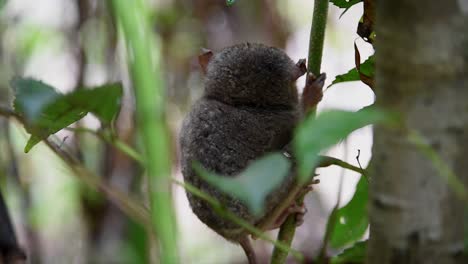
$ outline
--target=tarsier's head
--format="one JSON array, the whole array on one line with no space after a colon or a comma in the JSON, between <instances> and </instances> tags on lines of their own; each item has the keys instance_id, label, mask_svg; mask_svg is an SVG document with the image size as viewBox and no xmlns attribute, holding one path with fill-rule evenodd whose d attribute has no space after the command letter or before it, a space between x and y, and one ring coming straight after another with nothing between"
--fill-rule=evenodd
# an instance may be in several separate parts
<instances>
[{"instance_id":1,"label":"tarsier's head","mask_svg":"<svg viewBox=\"0 0 468 264\"><path fill-rule=\"evenodd\" d=\"M306 72L305 65L303 60L295 64L282 50L260 44L254 44L246 43L225 48L220 52L214 55L209 51L199 57L200 63L206 74L205 89L205 97L217 100L232 105L240 105L259 107L266 107L291 108L297 105L298 100L297 89L295 83L298 78Z\"/></svg>"}]
</instances>

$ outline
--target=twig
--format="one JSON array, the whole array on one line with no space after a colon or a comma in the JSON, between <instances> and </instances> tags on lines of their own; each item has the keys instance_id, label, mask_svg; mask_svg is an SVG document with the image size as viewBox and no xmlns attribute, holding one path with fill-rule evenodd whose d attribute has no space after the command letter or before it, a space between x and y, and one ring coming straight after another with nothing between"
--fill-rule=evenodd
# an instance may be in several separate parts
<instances>
[{"instance_id":1,"label":"twig","mask_svg":"<svg viewBox=\"0 0 468 264\"><path fill-rule=\"evenodd\" d=\"M44 143L73 171L75 175L85 182L87 185L104 193L109 200L111 201L126 214L141 223L146 227L151 226L149 214L147 209L140 205L125 194L104 184L94 173L90 171L81 164L78 159L77 159L63 149L58 145L50 140L44 139ZM25 126L25 120L18 114L9 108L4 106L0 106L0 115L8 118L13 117Z\"/></svg>"},{"instance_id":2,"label":"twig","mask_svg":"<svg viewBox=\"0 0 468 264\"><path fill-rule=\"evenodd\" d=\"M359 165L359 167L357 167L342 160L335 158L327 156L322 156L321 155L319 165L318 163L317 167L327 167L332 165L336 165L341 167L347 169L354 171L361 174L365 174L367 172Z\"/></svg>"}]
</instances>

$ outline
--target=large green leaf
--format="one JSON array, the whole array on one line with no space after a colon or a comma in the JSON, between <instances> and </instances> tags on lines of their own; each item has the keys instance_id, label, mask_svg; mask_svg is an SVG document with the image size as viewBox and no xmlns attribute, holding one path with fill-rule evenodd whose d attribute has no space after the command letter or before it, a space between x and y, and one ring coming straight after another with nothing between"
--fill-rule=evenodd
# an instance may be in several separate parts
<instances>
[{"instance_id":1,"label":"large green leaf","mask_svg":"<svg viewBox=\"0 0 468 264\"><path fill-rule=\"evenodd\" d=\"M266 196L274 189L278 187L289 173L291 165L287 158L279 153L273 153L265 156L253 162L243 171L239 174L233 177L220 176L208 171L198 163L194 163L194 168L201 177L214 186L218 188L227 194L237 198L245 203L253 214L258 215L262 213L263 208Z\"/></svg>"},{"instance_id":2,"label":"large green leaf","mask_svg":"<svg viewBox=\"0 0 468 264\"><path fill-rule=\"evenodd\" d=\"M48 85L36 80L28 78L17 78L10 82L15 91L14 110L24 118L26 129L31 135L24 151L29 152L32 147L42 140L81 119L89 112L93 113L100 119L103 124L109 124L118 113L122 94L122 88L120 84L110 84L90 89L81 89L65 95L56 92L54 88Z\"/></svg>"},{"instance_id":3,"label":"large green leaf","mask_svg":"<svg viewBox=\"0 0 468 264\"><path fill-rule=\"evenodd\" d=\"M312 175L312 171L319 160L318 154L323 150L328 148L334 145L346 137L355 130L374 123L384 120L387 116L381 111L369 108L365 108L357 112L341 111L335 110L324 112L316 117L310 115L297 129L293 144L298 164L299 180L303 182L307 181Z\"/></svg>"},{"instance_id":4,"label":"large green leaf","mask_svg":"<svg viewBox=\"0 0 468 264\"><path fill-rule=\"evenodd\" d=\"M335 248L339 248L358 240L364 235L369 223L367 213L368 191L368 186L367 179L362 175L356 187L356 190L354 195L348 204L338 210L336 216L336 223L331 223L333 227L330 240L330 245Z\"/></svg>"},{"instance_id":5,"label":"large green leaf","mask_svg":"<svg viewBox=\"0 0 468 264\"><path fill-rule=\"evenodd\" d=\"M337 256L333 257L330 261L331 264L360 264L365 262L366 253L367 245L367 240L365 241L355 243L351 248L345 249L342 253Z\"/></svg>"},{"instance_id":6,"label":"large green leaf","mask_svg":"<svg viewBox=\"0 0 468 264\"><path fill-rule=\"evenodd\" d=\"M354 68L345 73L346 74L337 75L333 81L328 87L338 83L353 81L361 81L359 73L356 68ZM360 65L360 69L361 73L371 78L374 76L374 56L372 55L364 62Z\"/></svg>"}]
</instances>

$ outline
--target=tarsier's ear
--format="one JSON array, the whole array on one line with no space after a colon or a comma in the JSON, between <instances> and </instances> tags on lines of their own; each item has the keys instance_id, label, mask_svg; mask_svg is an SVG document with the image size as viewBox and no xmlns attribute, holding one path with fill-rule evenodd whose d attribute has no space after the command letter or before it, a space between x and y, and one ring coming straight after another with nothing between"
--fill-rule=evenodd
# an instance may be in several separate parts
<instances>
[{"instance_id":1,"label":"tarsier's ear","mask_svg":"<svg viewBox=\"0 0 468 264\"><path fill-rule=\"evenodd\" d=\"M296 66L293 72L293 78L294 82L296 80L307 72L306 61L305 59L301 59L296 63L295 67Z\"/></svg>"},{"instance_id":2,"label":"tarsier's ear","mask_svg":"<svg viewBox=\"0 0 468 264\"><path fill-rule=\"evenodd\" d=\"M207 68L208 64L211 59L213 55L213 52L210 50L206 49L202 49L202 55L201 53L198 57L199 64L201 67L203 75L207 73Z\"/></svg>"}]
</instances>

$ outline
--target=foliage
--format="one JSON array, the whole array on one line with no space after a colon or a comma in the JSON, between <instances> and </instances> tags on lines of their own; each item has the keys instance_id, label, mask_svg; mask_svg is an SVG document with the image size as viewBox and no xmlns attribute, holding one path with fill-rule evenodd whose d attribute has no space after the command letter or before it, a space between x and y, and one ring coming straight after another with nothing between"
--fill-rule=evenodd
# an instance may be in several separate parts
<instances>
[{"instance_id":1,"label":"foliage","mask_svg":"<svg viewBox=\"0 0 468 264\"><path fill-rule=\"evenodd\" d=\"M331 223L333 227L330 240L330 245L335 248L340 248L361 238L364 234L368 226L369 221L367 215L368 187L367 179L363 176L362 176L357 184L355 193L349 203L338 210L335 219L336 219L335 223Z\"/></svg>"},{"instance_id":2,"label":"foliage","mask_svg":"<svg viewBox=\"0 0 468 264\"><path fill-rule=\"evenodd\" d=\"M330 0L330 2L334 4L336 6L340 8L349 8L356 4L360 2L362 2L362 0Z\"/></svg>"},{"instance_id":3,"label":"foliage","mask_svg":"<svg viewBox=\"0 0 468 264\"><path fill-rule=\"evenodd\" d=\"M258 215L262 213L266 196L273 190L278 187L289 173L291 165L287 158L279 153L272 153L274 154L269 154L253 162L243 171L238 175L231 177L220 176L208 171L198 163L194 163L194 168L201 177L209 183L230 195L246 203L253 214Z\"/></svg>"},{"instance_id":4,"label":"foliage","mask_svg":"<svg viewBox=\"0 0 468 264\"><path fill-rule=\"evenodd\" d=\"M350 8L356 4L357 4L363 1L364 0L330 0L330 2L334 4L336 6L340 8L344 8L345 10L341 13L340 17L348 11L349 9Z\"/></svg>"},{"instance_id":5,"label":"foliage","mask_svg":"<svg viewBox=\"0 0 468 264\"><path fill-rule=\"evenodd\" d=\"M332 86L338 83L353 81L359 81L361 80L360 75L357 69L353 68L346 73L345 74L337 75L330 85L328 87ZM360 72L365 75L369 77L373 77L374 75L374 66L375 64L374 59L374 55L372 55L364 62L360 65Z\"/></svg>"},{"instance_id":6,"label":"foliage","mask_svg":"<svg viewBox=\"0 0 468 264\"><path fill-rule=\"evenodd\" d=\"M319 159L318 155L321 151L334 145L347 136L355 130L371 124L383 121L387 118L384 112L370 108L366 108L357 112L342 111L336 110L321 113L317 118L310 116L298 127L293 143L295 153L297 157L298 163L299 180L304 183L311 177L312 169L316 166Z\"/></svg>"},{"instance_id":7,"label":"foliage","mask_svg":"<svg viewBox=\"0 0 468 264\"><path fill-rule=\"evenodd\" d=\"M365 258L367 246L367 240L365 241L355 243L352 247L346 249L340 254L332 258L330 262L332 264L358 264L363 263L365 262Z\"/></svg>"},{"instance_id":8,"label":"foliage","mask_svg":"<svg viewBox=\"0 0 468 264\"><path fill-rule=\"evenodd\" d=\"M51 86L39 81L28 78L16 78L11 81L11 85L15 91L14 110L25 119L25 128L31 135L30 139L25 147L24 151L29 152L37 143L55 133L79 120L90 112L97 116L104 125L109 125L118 113L120 108L120 102L122 95L122 86L119 84L107 84L102 86L89 89L80 89L64 95L59 93Z\"/></svg>"}]
</instances>

